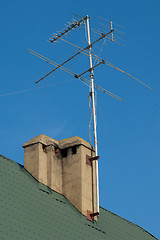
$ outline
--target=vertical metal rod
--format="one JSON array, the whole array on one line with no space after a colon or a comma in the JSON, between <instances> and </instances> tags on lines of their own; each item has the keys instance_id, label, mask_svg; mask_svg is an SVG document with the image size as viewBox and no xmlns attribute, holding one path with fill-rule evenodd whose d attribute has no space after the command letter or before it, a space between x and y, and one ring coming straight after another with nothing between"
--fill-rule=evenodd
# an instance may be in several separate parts
<instances>
[{"instance_id":1,"label":"vertical metal rod","mask_svg":"<svg viewBox=\"0 0 160 240\"><path fill-rule=\"evenodd\" d=\"M94 143L95 151L95 155L98 156L97 139L97 128L96 117L95 100L94 83L94 75L92 67L92 59L91 48L90 43L91 45L90 36L90 32L89 21L89 17L87 14L87 20L86 18L87 26L88 43L89 47L89 58L91 71L90 72L91 89L92 106L93 116L94 133ZM97 203L97 211L99 214L99 185L98 168L98 160L96 160L96 181Z\"/></svg>"},{"instance_id":2,"label":"vertical metal rod","mask_svg":"<svg viewBox=\"0 0 160 240\"><path fill-rule=\"evenodd\" d=\"M111 41L113 42L114 41L113 36L113 32L111 32ZM111 31L113 31L112 22L112 20L110 23Z\"/></svg>"}]
</instances>

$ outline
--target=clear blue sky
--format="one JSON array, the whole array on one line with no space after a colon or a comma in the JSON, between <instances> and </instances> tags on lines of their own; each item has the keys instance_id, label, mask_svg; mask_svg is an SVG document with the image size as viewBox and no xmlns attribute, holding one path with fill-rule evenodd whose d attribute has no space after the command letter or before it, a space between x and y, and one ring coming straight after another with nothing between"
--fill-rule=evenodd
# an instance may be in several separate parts
<instances>
[{"instance_id":1,"label":"clear blue sky","mask_svg":"<svg viewBox=\"0 0 160 240\"><path fill-rule=\"evenodd\" d=\"M6 1L1 1L0 12L0 58L1 80L0 95L1 123L0 154L23 164L23 153L22 144L32 138L40 134L45 134L56 139L61 139L77 135L88 141L88 87L77 80L70 82L62 83L74 79L69 75L59 70L41 84L53 84L58 82L62 84L13 95L1 96L4 94L37 87L34 82L51 70L52 66L38 59L27 52L28 47L60 64L77 50L60 41L56 45L47 42L51 35L65 28L65 23L71 22L72 18L76 18L73 12L83 17L88 14L91 18L91 27L104 30L106 22L102 20L98 16L111 20L125 28L114 25L115 29L125 32L126 36L118 34L121 38L125 39L124 46L106 41L101 57L122 68L147 84L153 87L152 91L125 75L104 65L98 66L95 72L96 83L123 98L125 102L121 103L97 90L98 145L100 158L99 168L100 182L100 205L117 214L143 227L160 239L160 192L159 188L160 178L159 170L160 166L160 81L159 59L160 53L159 42L160 36L159 29L160 17L159 13L160 5L159 0L111 1L84 1L66 1L62 0L56 1L45 0L33 1ZM89 68L88 58L82 55L65 66L78 74ZM66 39L82 47L86 46L84 26L78 30L74 30ZM94 51L99 54L103 41L95 46ZM92 42L96 37L92 33Z\"/></svg>"}]
</instances>

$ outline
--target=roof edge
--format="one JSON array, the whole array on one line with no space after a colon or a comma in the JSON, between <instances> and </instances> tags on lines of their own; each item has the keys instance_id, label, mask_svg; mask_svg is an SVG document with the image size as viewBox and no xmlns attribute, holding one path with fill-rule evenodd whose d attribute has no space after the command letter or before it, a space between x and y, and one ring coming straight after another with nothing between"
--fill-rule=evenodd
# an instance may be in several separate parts
<instances>
[{"instance_id":1,"label":"roof edge","mask_svg":"<svg viewBox=\"0 0 160 240\"><path fill-rule=\"evenodd\" d=\"M109 214L115 215L115 216L120 218L120 219L124 220L130 224L131 224L138 227L139 228L143 231L155 238L156 240L160 240L157 238L152 234L140 226L122 217L117 214L114 213L108 210L103 207L100 206L101 209L106 210L104 211L111 213Z\"/></svg>"}]
</instances>

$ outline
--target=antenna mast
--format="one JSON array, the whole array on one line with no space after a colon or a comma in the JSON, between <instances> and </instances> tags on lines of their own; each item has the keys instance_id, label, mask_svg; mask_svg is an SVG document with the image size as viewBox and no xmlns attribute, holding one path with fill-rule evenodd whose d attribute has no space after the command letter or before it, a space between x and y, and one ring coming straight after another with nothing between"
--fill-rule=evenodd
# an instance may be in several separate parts
<instances>
[{"instance_id":1,"label":"antenna mast","mask_svg":"<svg viewBox=\"0 0 160 240\"><path fill-rule=\"evenodd\" d=\"M96 43L103 39L107 38L111 33L111 38L108 38L113 42L115 42L116 38L113 38L113 32L114 30L112 24L112 20L110 23L110 31L106 33L100 33L102 32L96 30L96 34L100 35L100 37L93 42L91 44L90 33L90 28L89 21L90 17L88 15L85 17L80 19L80 21L75 21L68 26L64 31L60 32L60 34L53 35L52 39L48 40L53 43L57 41L57 40L61 40L77 48L78 48L78 52L77 52L67 60L60 64L58 64L53 61L30 49L27 51L44 61L54 66L55 68L44 76L39 79L39 80L35 82L38 83L42 80L47 77L58 69L60 69L66 72L75 77L75 78L80 80L88 86L90 87L89 94L89 103L92 102L93 121L94 135L94 137L95 157L91 159L95 161L95 166L96 178L94 181L94 183L96 179L96 193L95 195L93 191L92 193L93 203L92 202L93 208L93 213L89 215L94 219L94 217L99 215L99 187L98 164L98 159L97 134L97 123L96 116L95 95L95 91L94 89L95 87L101 91L118 100L122 102L124 100L123 99L103 88L94 83L94 68L98 66L103 63L104 64L121 72L127 75L142 84L146 87L152 89L152 88L148 86L144 83L140 81L136 78L131 75L118 67L94 54L92 54L92 46ZM88 43L87 47L84 48L78 47L72 43L69 42L62 38L63 37L69 32L74 29L80 26L85 21L86 21L87 29L87 39ZM74 58L80 54L80 53L84 54L88 56L89 56L89 60L90 68L80 74L73 72L67 68L62 66L64 65ZM88 72L90 72L90 80L89 80L81 76ZM96 205L97 203L96 213L94 210L94 200L96 194ZM93 66L92 59L92 58L97 60L97 64ZM92 186L93 184L93 178L92 180ZM92 170L93 172L93 167Z\"/></svg>"},{"instance_id":2,"label":"antenna mast","mask_svg":"<svg viewBox=\"0 0 160 240\"><path fill-rule=\"evenodd\" d=\"M89 21L89 17L87 14L86 18L87 17L86 21L87 23L87 33L88 39L89 53L90 71L90 75L91 91L89 96L91 97L92 103L93 119L94 135L94 139L95 155L98 156L97 138L97 125L96 116L95 99L94 82L94 76L92 60L92 56L91 49L92 47L90 39L90 30ZM99 185L98 168L98 160L96 160L96 181L97 199L97 213L99 213Z\"/></svg>"}]
</instances>

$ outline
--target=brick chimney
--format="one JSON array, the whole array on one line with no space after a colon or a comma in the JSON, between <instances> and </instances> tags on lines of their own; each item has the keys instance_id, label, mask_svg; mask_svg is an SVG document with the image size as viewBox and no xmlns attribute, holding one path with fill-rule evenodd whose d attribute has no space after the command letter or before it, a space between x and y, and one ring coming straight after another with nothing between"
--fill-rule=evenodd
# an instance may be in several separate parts
<instances>
[{"instance_id":1,"label":"brick chimney","mask_svg":"<svg viewBox=\"0 0 160 240\"><path fill-rule=\"evenodd\" d=\"M84 140L79 137L72 137L67 139L61 140L56 140L45 135L40 135L23 144L24 152L24 166L26 170L30 172L33 177L37 179L40 183L44 184L49 187L53 190L65 196L81 213L89 218L91 213L97 212L96 191L95 162L89 160L95 156L95 152L92 146Z\"/></svg>"}]
</instances>

